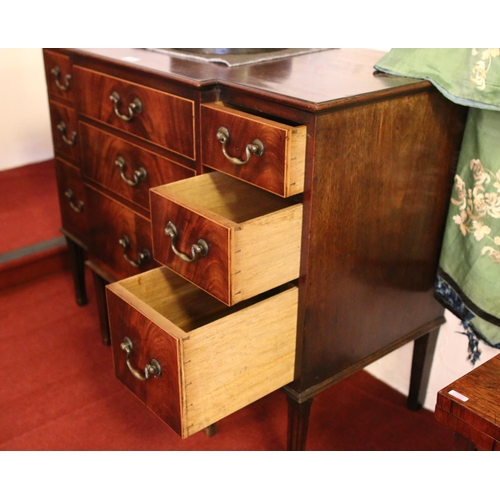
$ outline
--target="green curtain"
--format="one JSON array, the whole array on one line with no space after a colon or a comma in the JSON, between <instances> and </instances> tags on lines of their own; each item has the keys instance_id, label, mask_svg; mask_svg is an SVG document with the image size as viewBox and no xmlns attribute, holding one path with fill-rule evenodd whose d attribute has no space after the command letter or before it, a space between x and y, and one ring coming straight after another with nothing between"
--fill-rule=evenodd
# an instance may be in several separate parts
<instances>
[{"instance_id":1,"label":"green curtain","mask_svg":"<svg viewBox=\"0 0 500 500\"><path fill-rule=\"evenodd\" d=\"M393 49L378 61L374 68L389 74L428 80L446 97L456 103L470 108L456 172L445 231L438 275L436 281L436 297L461 320L464 332L469 338L469 358L474 364L480 356L479 341L500 349L500 49L484 49Z\"/></svg>"}]
</instances>

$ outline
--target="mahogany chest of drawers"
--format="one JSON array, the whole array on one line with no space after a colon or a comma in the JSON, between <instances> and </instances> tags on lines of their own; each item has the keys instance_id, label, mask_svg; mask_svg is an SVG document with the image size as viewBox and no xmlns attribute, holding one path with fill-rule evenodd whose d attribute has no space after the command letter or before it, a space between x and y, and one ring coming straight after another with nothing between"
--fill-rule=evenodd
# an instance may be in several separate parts
<instances>
[{"instance_id":1,"label":"mahogany chest of drawers","mask_svg":"<svg viewBox=\"0 0 500 500\"><path fill-rule=\"evenodd\" d=\"M236 68L189 61L141 49L44 50L64 234L74 254L75 286L81 304L86 293L81 278L84 259L92 271L98 296L103 342L111 343L117 377L178 434L185 438L276 389L283 388L289 404L288 449L304 449L310 405L315 394L407 342L415 340L409 406L417 408L422 401L439 326L444 322L442 307L433 299L433 287L449 196L467 110L448 101L426 82L377 75L372 69L380 54L369 50L330 50Z\"/></svg>"}]
</instances>

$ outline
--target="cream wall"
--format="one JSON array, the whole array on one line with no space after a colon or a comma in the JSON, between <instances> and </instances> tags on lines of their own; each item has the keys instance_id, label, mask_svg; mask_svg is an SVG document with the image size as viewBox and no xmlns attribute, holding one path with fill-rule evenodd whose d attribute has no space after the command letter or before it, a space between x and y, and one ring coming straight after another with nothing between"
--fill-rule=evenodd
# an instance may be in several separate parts
<instances>
[{"instance_id":1,"label":"cream wall","mask_svg":"<svg viewBox=\"0 0 500 500\"><path fill-rule=\"evenodd\" d=\"M0 48L0 93L2 100L2 109L0 117L0 170L16 167L45 160L53 157L48 105L46 95L46 87L41 49L32 48Z\"/></svg>"},{"instance_id":2,"label":"cream wall","mask_svg":"<svg viewBox=\"0 0 500 500\"><path fill-rule=\"evenodd\" d=\"M24 165L53 157L50 127L41 49L0 49L0 95L2 95L3 107L0 124L0 170ZM460 330L458 319L447 313L448 322L441 329L427 397L425 403L426 408L433 410L438 391L473 368L467 359L467 338L454 332ZM412 348L410 343L367 367L367 371L404 394L408 393ZM499 352L487 346L482 346L483 353L479 365Z\"/></svg>"}]
</instances>

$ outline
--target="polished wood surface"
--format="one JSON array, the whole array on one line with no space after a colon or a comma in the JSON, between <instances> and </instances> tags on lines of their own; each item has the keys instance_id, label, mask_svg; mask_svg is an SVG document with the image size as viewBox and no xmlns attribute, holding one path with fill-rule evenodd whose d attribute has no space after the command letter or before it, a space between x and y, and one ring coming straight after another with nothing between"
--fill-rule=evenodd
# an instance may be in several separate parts
<instances>
[{"instance_id":1,"label":"polished wood surface","mask_svg":"<svg viewBox=\"0 0 500 500\"><path fill-rule=\"evenodd\" d=\"M172 335L166 335L163 329L136 308L136 303L130 303L110 291L107 295L111 336L111 341L116 377L175 431L182 434L181 419L181 406L179 364L179 346L180 340ZM136 370L143 371L145 366L155 358L160 364L162 373L160 377L145 381L141 381L134 377L126 364L126 352L120 348L125 336L130 338L134 346L131 362Z\"/></svg>"},{"instance_id":2,"label":"polished wood surface","mask_svg":"<svg viewBox=\"0 0 500 500\"><path fill-rule=\"evenodd\" d=\"M121 279L159 266L152 257L152 244L149 220L113 199L106 196L87 186L86 190L87 212L87 218L89 225L89 252L92 258L104 264L106 268L112 270L115 279ZM119 242L125 236L129 239L129 245L125 249ZM149 258L145 259L141 264L139 254L148 252ZM136 268L127 258L138 264Z\"/></svg>"},{"instance_id":3,"label":"polished wood surface","mask_svg":"<svg viewBox=\"0 0 500 500\"><path fill-rule=\"evenodd\" d=\"M85 123L80 123L80 135L83 151L85 151L85 161L83 165L83 175L88 179L111 191L115 194L140 206L149 212L149 189L154 186L165 184L193 176L194 171L152 152ZM116 163L118 158L122 158L125 165L123 173L127 179L133 182L135 172L141 169L145 172L144 177L139 177L136 185L129 185L121 176L121 171Z\"/></svg>"},{"instance_id":4,"label":"polished wood surface","mask_svg":"<svg viewBox=\"0 0 500 500\"><path fill-rule=\"evenodd\" d=\"M78 122L74 109L66 105L50 101L49 107L54 148L56 152L77 165L79 164L80 156L78 130Z\"/></svg>"},{"instance_id":5,"label":"polished wood surface","mask_svg":"<svg viewBox=\"0 0 500 500\"><path fill-rule=\"evenodd\" d=\"M441 390L438 394L435 411L436 419L454 430L456 434L456 449L467 450L471 449L500 451L500 427L499 423L500 407L500 355L497 355Z\"/></svg>"},{"instance_id":6,"label":"polished wood surface","mask_svg":"<svg viewBox=\"0 0 500 500\"><path fill-rule=\"evenodd\" d=\"M74 84L72 66L72 62L70 57L61 53L48 50L44 50L44 56L45 74L47 85L47 90L49 95L70 103L74 103Z\"/></svg>"},{"instance_id":7,"label":"polished wood surface","mask_svg":"<svg viewBox=\"0 0 500 500\"><path fill-rule=\"evenodd\" d=\"M295 127L266 119L226 107L220 103L202 104L201 111L202 141L202 162L206 166L246 181L263 189L285 197L300 193L304 190L306 126ZM220 127L224 127L229 135L225 146L226 154L239 161L249 159L245 149L257 139L262 142L263 151L260 156L251 154L248 163L241 165L235 164L226 158L217 135Z\"/></svg>"},{"instance_id":8,"label":"polished wood surface","mask_svg":"<svg viewBox=\"0 0 500 500\"><path fill-rule=\"evenodd\" d=\"M119 79L75 66L74 71L78 97L78 111L84 115L108 124L171 150L189 158L194 158L194 105L192 101ZM118 92L121 101L117 106L118 111L123 115L132 117L129 122L118 117L115 112L115 107L110 98L113 92ZM129 108L135 99L139 99L142 105L142 110L131 114Z\"/></svg>"},{"instance_id":9,"label":"polished wood surface","mask_svg":"<svg viewBox=\"0 0 500 500\"><path fill-rule=\"evenodd\" d=\"M159 81L166 80L196 89L209 88L216 84L235 91L249 92L255 96L262 96L266 99L299 109L315 112L324 110L348 103L356 104L373 98L374 91L381 96L399 95L406 85L410 90L416 87L429 88L429 83L407 78L376 75L373 66L382 57L383 52L367 49L335 49L297 56L290 59L272 61L248 66L230 67L219 64L201 63L180 59L146 50L125 48L121 49L93 48L71 51L85 58L90 57L100 64L114 68L127 68L143 76Z\"/></svg>"},{"instance_id":10,"label":"polished wood surface","mask_svg":"<svg viewBox=\"0 0 500 500\"><path fill-rule=\"evenodd\" d=\"M87 220L85 214L86 206L83 182L81 176L81 170L73 165L61 159L55 158L55 165L59 203L62 223L63 227L82 244L87 246Z\"/></svg>"},{"instance_id":11,"label":"polished wood surface","mask_svg":"<svg viewBox=\"0 0 500 500\"><path fill-rule=\"evenodd\" d=\"M444 311L432 296L450 191L467 110L444 99L435 89L403 94L397 98L377 99L364 105L345 108L338 112L318 116L315 131L309 129L311 147L315 152L306 177L305 219L303 228L301 299L298 330L300 350L297 356L297 378L290 388L302 399L349 374L351 367L361 367L376 359L380 351L408 335L415 338L434 329Z\"/></svg>"}]
</instances>

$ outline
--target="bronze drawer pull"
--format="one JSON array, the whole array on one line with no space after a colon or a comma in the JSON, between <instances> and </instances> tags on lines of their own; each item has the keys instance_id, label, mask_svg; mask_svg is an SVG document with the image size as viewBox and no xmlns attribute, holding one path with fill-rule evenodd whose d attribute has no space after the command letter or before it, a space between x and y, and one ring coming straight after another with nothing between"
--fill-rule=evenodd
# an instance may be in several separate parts
<instances>
[{"instance_id":1,"label":"bronze drawer pull","mask_svg":"<svg viewBox=\"0 0 500 500\"><path fill-rule=\"evenodd\" d=\"M249 161L252 154L256 156L262 156L264 152L264 146L263 142L259 139L255 139L252 143L247 145L245 149L246 159L243 160L238 158L232 157L228 154L225 148L230 139L230 137L228 129L224 127L220 127L217 132L216 137L221 142L222 146L222 151L224 155L232 164L241 166L242 165L246 165Z\"/></svg>"},{"instance_id":2,"label":"bronze drawer pull","mask_svg":"<svg viewBox=\"0 0 500 500\"><path fill-rule=\"evenodd\" d=\"M118 92L113 91L109 98L114 104L114 109L115 113L118 117L124 121L129 121L133 118L135 114L141 113L142 109L142 102L138 98L134 98L134 99L128 106L128 110L129 114L125 115L121 114L118 108L121 98Z\"/></svg>"},{"instance_id":3,"label":"bronze drawer pull","mask_svg":"<svg viewBox=\"0 0 500 500\"><path fill-rule=\"evenodd\" d=\"M51 73L55 76L55 84L59 90L65 92L69 90L69 84L72 77L69 74L65 76L64 81L65 79L65 84L60 83L59 78L61 76L61 72L60 68L56 65L53 69L52 67Z\"/></svg>"},{"instance_id":4,"label":"bronze drawer pull","mask_svg":"<svg viewBox=\"0 0 500 500\"><path fill-rule=\"evenodd\" d=\"M138 253L137 262L127 256L126 252L129 246L130 246L130 242L129 238L124 234L119 240L119 245L123 247L124 251L123 256L128 263L134 267L137 268L149 260L151 256L150 252L146 249Z\"/></svg>"},{"instance_id":5,"label":"bronze drawer pull","mask_svg":"<svg viewBox=\"0 0 500 500\"><path fill-rule=\"evenodd\" d=\"M66 134L66 125L64 121L62 121L57 125L57 129L60 131L62 139L65 143L71 146L75 145L77 133L74 130L71 134L71 138L68 138Z\"/></svg>"},{"instance_id":6,"label":"bronze drawer pull","mask_svg":"<svg viewBox=\"0 0 500 500\"><path fill-rule=\"evenodd\" d=\"M152 359L150 363L145 366L144 371L144 377L141 372L133 367L130 360L130 357L133 351L133 343L128 337L124 337L123 341L119 347L127 353L126 359L126 363L130 371L134 376L136 378L142 381L148 380L151 376L155 377L159 377L162 372L160 365L156 359Z\"/></svg>"},{"instance_id":7,"label":"bronze drawer pull","mask_svg":"<svg viewBox=\"0 0 500 500\"><path fill-rule=\"evenodd\" d=\"M127 178L124 172L126 165L125 160L120 154L115 161L115 165L119 167L120 171L120 175L123 181L124 181L130 186L136 186L143 180L147 177L147 172L144 167L140 167L134 171L132 179Z\"/></svg>"},{"instance_id":8,"label":"bronze drawer pull","mask_svg":"<svg viewBox=\"0 0 500 500\"><path fill-rule=\"evenodd\" d=\"M209 248L207 243L204 239L199 239L197 243L191 246L191 257L183 253L178 251L175 247L175 242L177 238L178 234L177 228L173 222L169 221L166 226L164 231L167 236L171 238L171 248L174 253L185 262L192 262L196 260L198 256L205 257L208 253Z\"/></svg>"},{"instance_id":9,"label":"bronze drawer pull","mask_svg":"<svg viewBox=\"0 0 500 500\"><path fill-rule=\"evenodd\" d=\"M81 200L76 203L74 203L74 194L73 192L69 187L65 192L64 194L69 201L69 203L71 207L75 212L80 213L84 210L83 209L84 204Z\"/></svg>"}]
</instances>

